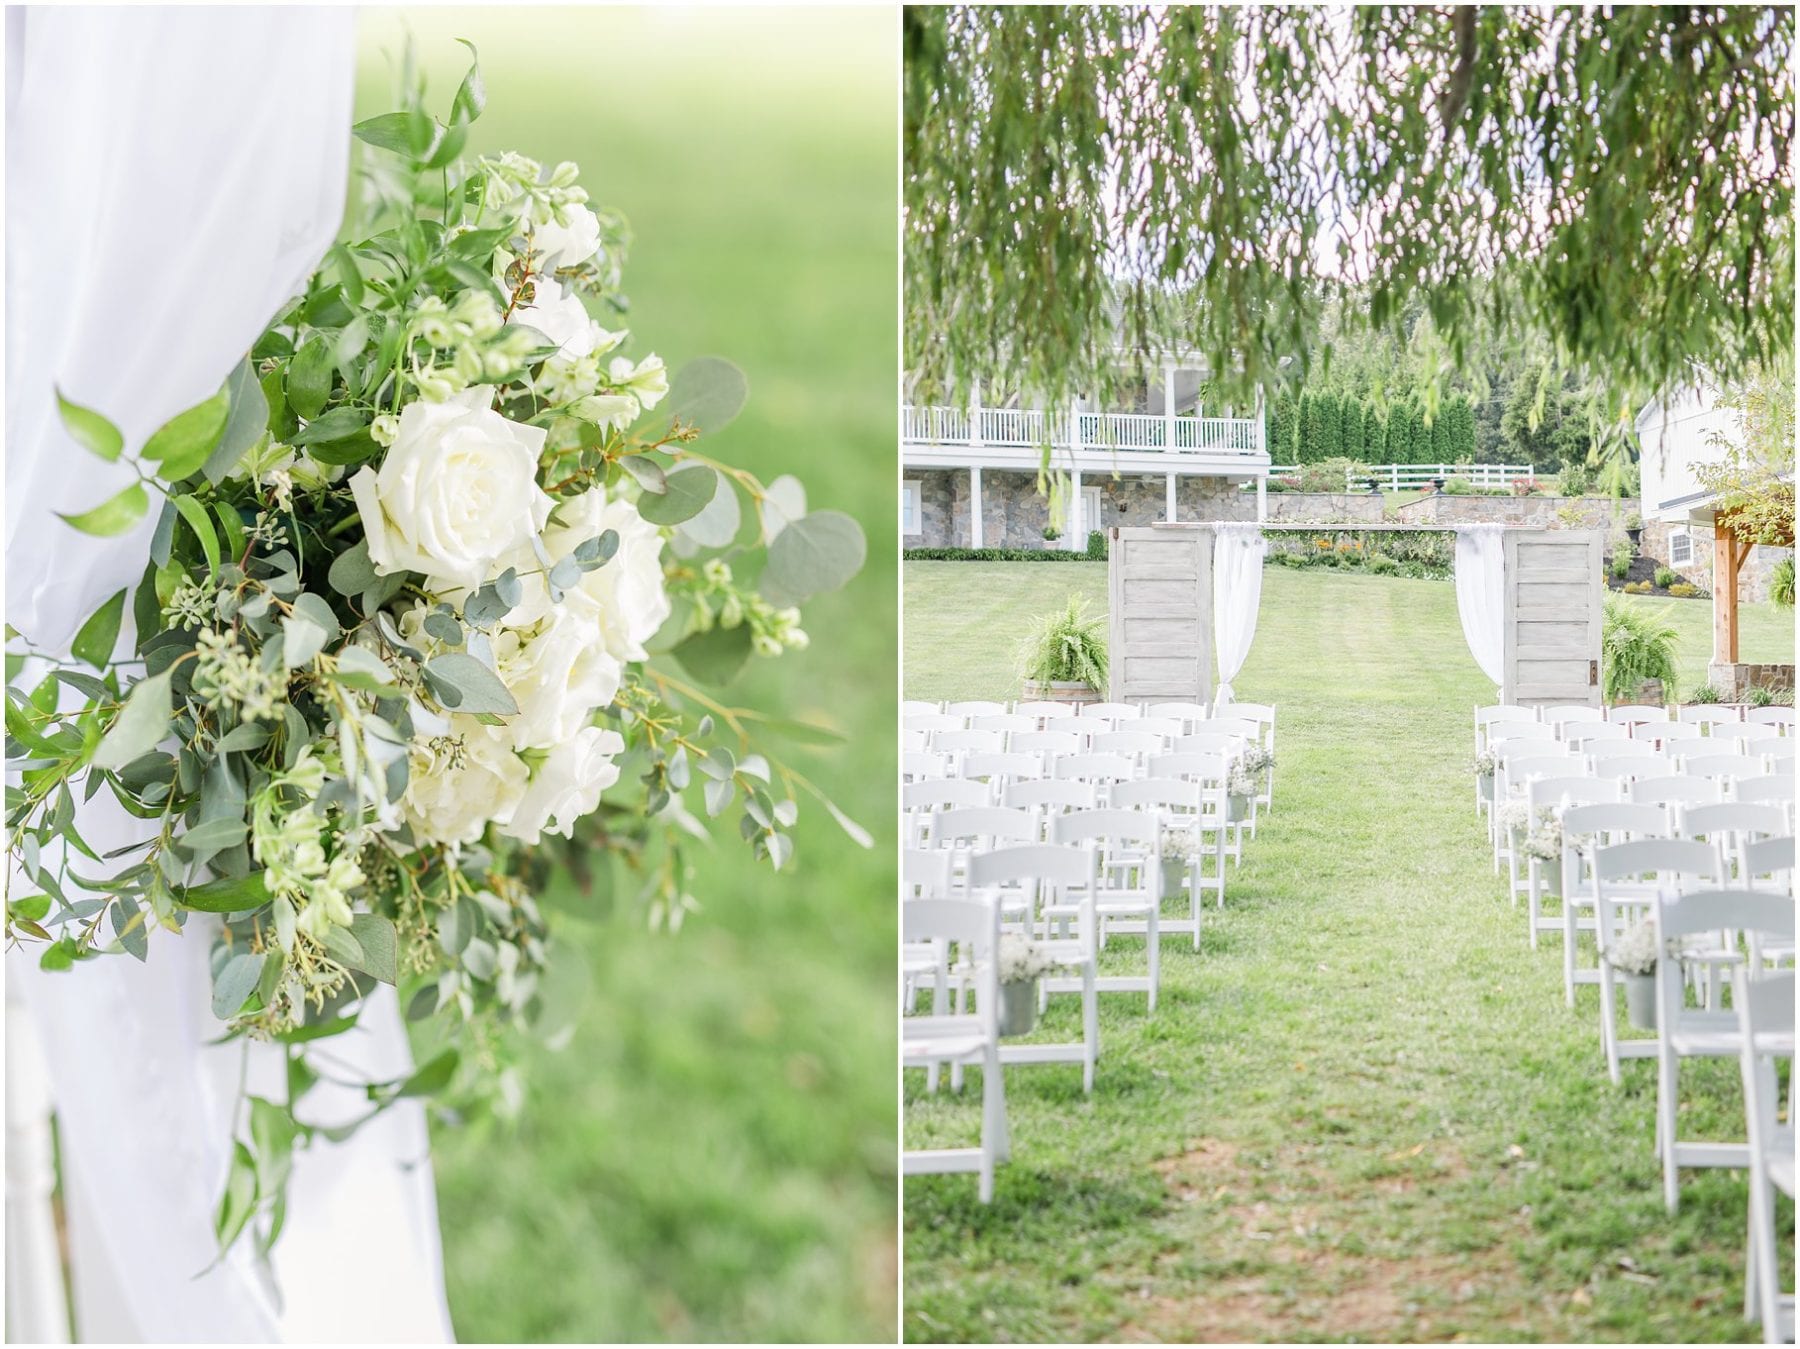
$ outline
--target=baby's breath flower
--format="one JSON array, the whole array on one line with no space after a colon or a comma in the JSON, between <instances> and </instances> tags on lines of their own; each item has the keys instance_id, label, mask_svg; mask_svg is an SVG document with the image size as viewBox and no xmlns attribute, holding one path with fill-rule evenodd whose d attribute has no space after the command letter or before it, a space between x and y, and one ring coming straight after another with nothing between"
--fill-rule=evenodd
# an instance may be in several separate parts
<instances>
[{"instance_id":1,"label":"baby's breath flower","mask_svg":"<svg viewBox=\"0 0 1800 1349\"><path fill-rule=\"evenodd\" d=\"M207 706L221 710L234 709L243 721L275 719L286 690L285 671L266 669L241 646L233 633L207 628L200 632L197 643L197 667L194 687L201 693Z\"/></svg>"},{"instance_id":2,"label":"baby's breath flower","mask_svg":"<svg viewBox=\"0 0 1800 1349\"><path fill-rule=\"evenodd\" d=\"M183 580L162 610L165 621L174 627L201 627L210 621L215 607L216 593L190 580Z\"/></svg>"}]
</instances>

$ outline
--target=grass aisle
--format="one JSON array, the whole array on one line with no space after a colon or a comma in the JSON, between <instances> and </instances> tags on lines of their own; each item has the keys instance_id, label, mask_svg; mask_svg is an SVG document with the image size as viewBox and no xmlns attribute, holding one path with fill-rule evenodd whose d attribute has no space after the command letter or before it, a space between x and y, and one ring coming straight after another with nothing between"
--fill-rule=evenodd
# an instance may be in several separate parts
<instances>
[{"instance_id":1,"label":"grass aisle","mask_svg":"<svg viewBox=\"0 0 1800 1349\"><path fill-rule=\"evenodd\" d=\"M1103 998L1102 1055L1094 1098L1082 1098L1077 1067L1016 1068L1007 1079L1015 1146L991 1209L977 1204L969 1177L909 1179L905 1212L906 1334L913 1340L1741 1339L1744 1186L1732 1173L1698 1173L1684 1183L1680 1217L1664 1216L1651 1140L1655 1085L1649 1063L1628 1064L1623 1088L1606 1083L1592 990L1573 1014L1563 1008L1556 954L1527 948L1523 917L1508 904L1471 806L1469 707L1492 696L1464 646L1447 584L1269 570L1259 633L1239 694L1279 705L1276 802L1195 954L1180 938L1165 944L1163 1001L1154 1019L1123 995ZM1101 602L1103 566L907 567L907 697L1001 695L998 668L981 691L938 673L972 650L1000 653L1022 620L1079 587ZM978 1096L928 1098L909 1074L906 1125L909 1147L973 1139ZM1684 1136L1741 1137L1734 1065L1692 1076L1714 1102L1683 1113ZM1077 1001L1057 999L1045 1029L1057 1039L1076 1036Z\"/></svg>"}]
</instances>

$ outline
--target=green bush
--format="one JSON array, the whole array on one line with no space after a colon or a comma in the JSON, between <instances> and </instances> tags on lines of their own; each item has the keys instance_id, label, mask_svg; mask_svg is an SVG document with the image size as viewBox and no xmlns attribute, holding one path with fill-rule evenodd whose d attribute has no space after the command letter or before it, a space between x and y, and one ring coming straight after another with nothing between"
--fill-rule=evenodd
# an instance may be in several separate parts
<instances>
[{"instance_id":1,"label":"green bush","mask_svg":"<svg viewBox=\"0 0 1800 1349\"><path fill-rule=\"evenodd\" d=\"M1385 554L1377 553L1368 557L1365 568L1373 574L1382 575L1390 575L1399 573L1401 564L1392 557Z\"/></svg>"},{"instance_id":2,"label":"green bush","mask_svg":"<svg viewBox=\"0 0 1800 1349\"><path fill-rule=\"evenodd\" d=\"M1577 463L1564 464L1559 474L1557 487L1559 495L1572 497L1585 496L1589 492L1591 484L1589 475L1585 466Z\"/></svg>"},{"instance_id":3,"label":"green bush","mask_svg":"<svg viewBox=\"0 0 1800 1349\"><path fill-rule=\"evenodd\" d=\"M1666 697L1673 700L1676 684L1678 634L1674 627L1650 610L1633 605L1610 595L1605 602L1602 643L1603 692L1607 702L1616 704L1634 699L1643 680L1661 679Z\"/></svg>"},{"instance_id":4,"label":"green bush","mask_svg":"<svg viewBox=\"0 0 1800 1349\"><path fill-rule=\"evenodd\" d=\"M1105 688L1108 659L1104 618L1088 616L1086 599L1071 593L1064 609L1034 619L1018 650L1019 671L1024 679L1041 682L1085 682L1097 690Z\"/></svg>"},{"instance_id":5,"label":"green bush","mask_svg":"<svg viewBox=\"0 0 1800 1349\"><path fill-rule=\"evenodd\" d=\"M1685 701L1690 704L1718 704L1724 700L1721 691L1708 683L1702 683L1689 694Z\"/></svg>"},{"instance_id":6,"label":"green bush","mask_svg":"<svg viewBox=\"0 0 1800 1349\"><path fill-rule=\"evenodd\" d=\"M1628 576L1634 553L1628 540L1621 538L1615 542L1611 555L1610 572L1614 579L1622 581Z\"/></svg>"},{"instance_id":7,"label":"green bush","mask_svg":"<svg viewBox=\"0 0 1800 1349\"><path fill-rule=\"evenodd\" d=\"M1085 552L1086 559L1093 561L1106 561L1108 557L1108 545L1106 532L1100 530L1089 531Z\"/></svg>"},{"instance_id":8,"label":"green bush","mask_svg":"<svg viewBox=\"0 0 1800 1349\"><path fill-rule=\"evenodd\" d=\"M1467 478L1458 476L1447 478L1441 490L1444 495L1461 496L1476 495L1481 494Z\"/></svg>"},{"instance_id":9,"label":"green bush","mask_svg":"<svg viewBox=\"0 0 1800 1349\"><path fill-rule=\"evenodd\" d=\"M1658 567L1654 573L1655 586L1668 590L1680 580L1678 574L1668 567Z\"/></svg>"},{"instance_id":10,"label":"green bush","mask_svg":"<svg viewBox=\"0 0 1800 1349\"><path fill-rule=\"evenodd\" d=\"M1748 690L1745 696L1745 700L1751 707L1764 707L1772 705L1775 701L1773 692L1765 687L1757 686Z\"/></svg>"},{"instance_id":11,"label":"green bush","mask_svg":"<svg viewBox=\"0 0 1800 1349\"><path fill-rule=\"evenodd\" d=\"M1667 587L1668 592L1671 596L1681 598L1689 598L1698 596L1702 593L1699 587L1690 583L1678 582Z\"/></svg>"},{"instance_id":12,"label":"green bush","mask_svg":"<svg viewBox=\"0 0 1800 1349\"><path fill-rule=\"evenodd\" d=\"M1085 552L1072 552L1060 549L952 548L923 547L903 550L903 560L993 562L1085 562L1091 560Z\"/></svg>"},{"instance_id":13,"label":"green bush","mask_svg":"<svg viewBox=\"0 0 1800 1349\"><path fill-rule=\"evenodd\" d=\"M1770 589L1770 599L1776 604L1791 608L1795 606L1795 590L1796 566L1794 557L1790 556L1779 561L1771 574Z\"/></svg>"}]
</instances>

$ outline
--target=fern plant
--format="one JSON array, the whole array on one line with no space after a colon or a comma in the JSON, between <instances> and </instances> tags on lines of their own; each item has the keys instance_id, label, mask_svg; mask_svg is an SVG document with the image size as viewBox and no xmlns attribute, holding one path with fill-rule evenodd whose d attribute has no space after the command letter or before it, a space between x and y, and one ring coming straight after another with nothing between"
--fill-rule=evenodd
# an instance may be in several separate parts
<instances>
[{"instance_id":1,"label":"fern plant","mask_svg":"<svg viewBox=\"0 0 1800 1349\"><path fill-rule=\"evenodd\" d=\"M1795 590L1796 570L1795 559L1791 556L1780 561L1773 570L1770 583L1770 599L1778 605L1791 608L1795 606Z\"/></svg>"},{"instance_id":2,"label":"fern plant","mask_svg":"<svg viewBox=\"0 0 1800 1349\"><path fill-rule=\"evenodd\" d=\"M1086 600L1072 593L1063 609L1035 618L1019 649L1019 667L1024 679L1040 682L1084 682L1096 689L1104 689L1108 665L1104 618L1089 616Z\"/></svg>"},{"instance_id":3,"label":"fern plant","mask_svg":"<svg viewBox=\"0 0 1800 1349\"><path fill-rule=\"evenodd\" d=\"M1675 697L1677 630L1654 611L1611 596L1605 604L1602 646L1603 662L1603 691L1607 701L1614 704L1631 700L1644 680L1659 679L1669 700Z\"/></svg>"}]
</instances>

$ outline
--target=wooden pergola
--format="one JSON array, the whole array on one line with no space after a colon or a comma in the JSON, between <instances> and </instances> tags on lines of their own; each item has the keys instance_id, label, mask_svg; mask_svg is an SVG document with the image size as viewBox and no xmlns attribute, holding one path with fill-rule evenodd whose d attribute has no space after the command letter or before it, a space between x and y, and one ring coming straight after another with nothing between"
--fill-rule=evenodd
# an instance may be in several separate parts
<instances>
[{"instance_id":1,"label":"wooden pergola","mask_svg":"<svg viewBox=\"0 0 1800 1349\"><path fill-rule=\"evenodd\" d=\"M1787 517L1785 530L1772 537L1765 532L1754 538L1741 537L1734 525L1734 511L1714 507L1712 515L1714 551L1712 599L1714 644L1713 664L1737 664L1739 659L1738 593L1740 571L1752 548L1758 544L1791 548L1794 543L1792 514Z\"/></svg>"}]
</instances>

